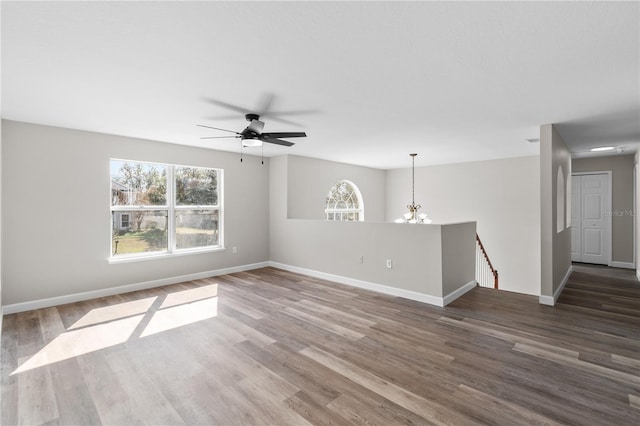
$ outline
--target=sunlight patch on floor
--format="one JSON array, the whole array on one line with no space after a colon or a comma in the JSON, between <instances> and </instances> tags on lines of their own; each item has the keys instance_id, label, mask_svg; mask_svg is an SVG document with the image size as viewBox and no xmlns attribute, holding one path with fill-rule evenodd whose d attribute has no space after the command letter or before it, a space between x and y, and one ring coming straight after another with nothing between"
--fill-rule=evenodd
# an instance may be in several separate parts
<instances>
[{"instance_id":1,"label":"sunlight patch on floor","mask_svg":"<svg viewBox=\"0 0 640 426\"><path fill-rule=\"evenodd\" d=\"M142 314L148 311L157 297L147 298L93 309L86 314L72 325L69 330L107 322L139 314Z\"/></svg>"},{"instance_id":2,"label":"sunlight patch on floor","mask_svg":"<svg viewBox=\"0 0 640 426\"><path fill-rule=\"evenodd\" d=\"M141 321L144 315L139 315L63 333L58 336L14 371L11 375L37 368L92 352L126 342Z\"/></svg>"},{"instance_id":3,"label":"sunlight patch on floor","mask_svg":"<svg viewBox=\"0 0 640 426\"><path fill-rule=\"evenodd\" d=\"M218 298L214 297L194 302L156 311L148 325L142 333L140 337L144 337L180 327L197 322L212 318L217 316L217 306Z\"/></svg>"},{"instance_id":4,"label":"sunlight patch on floor","mask_svg":"<svg viewBox=\"0 0 640 426\"><path fill-rule=\"evenodd\" d=\"M218 290L217 284L212 284L206 286L198 287L191 289L171 293L166 296L159 309L161 309L205 299L217 296Z\"/></svg>"},{"instance_id":5,"label":"sunlight patch on floor","mask_svg":"<svg viewBox=\"0 0 640 426\"><path fill-rule=\"evenodd\" d=\"M70 327L16 369L11 375L20 373L124 343L131 338L141 338L216 317L218 305L217 284L208 285L128 302L92 309ZM149 321L141 334L137 337L136 328L141 324L146 323L145 318Z\"/></svg>"}]
</instances>

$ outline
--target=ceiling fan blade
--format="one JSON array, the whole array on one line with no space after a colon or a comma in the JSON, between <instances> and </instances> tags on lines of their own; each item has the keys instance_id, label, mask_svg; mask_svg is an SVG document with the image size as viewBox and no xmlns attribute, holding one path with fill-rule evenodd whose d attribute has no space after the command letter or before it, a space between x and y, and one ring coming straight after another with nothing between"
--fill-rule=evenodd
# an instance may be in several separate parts
<instances>
[{"instance_id":1,"label":"ceiling fan blade","mask_svg":"<svg viewBox=\"0 0 640 426\"><path fill-rule=\"evenodd\" d=\"M277 138L284 138L301 137L305 137L307 136L305 132L272 132L268 133L263 133L259 136L264 139Z\"/></svg>"},{"instance_id":2,"label":"ceiling fan blade","mask_svg":"<svg viewBox=\"0 0 640 426\"><path fill-rule=\"evenodd\" d=\"M195 126L202 127L212 129L233 133L237 135L241 135L238 132L225 129L215 127L204 125L199 125L199 124Z\"/></svg>"},{"instance_id":3,"label":"ceiling fan blade","mask_svg":"<svg viewBox=\"0 0 640 426\"><path fill-rule=\"evenodd\" d=\"M240 136L214 136L212 137L202 137L199 139L209 139L226 138L240 138Z\"/></svg>"},{"instance_id":4,"label":"ceiling fan blade","mask_svg":"<svg viewBox=\"0 0 640 426\"><path fill-rule=\"evenodd\" d=\"M208 120L218 121L223 120L231 120L244 122L245 120L244 116L243 116L236 114L229 114L225 115L219 115L202 117Z\"/></svg>"},{"instance_id":5,"label":"ceiling fan blade","mask_svg":"<svg viewBox=\"0 0 640 426\"><path fill-rule=\"evenodd\" d=\"M316 114L321 112L318 110L293 110L283 111L285 110L277 111L269 111L262 114L260 118L267 118L271 121L276 121L281 123L295 126L299 127L303 127L303 124L287 119L281 117L284 116L298 116Z\"/></svg>"},{"instance_id":6,"label":"ceiling fan blade","mask_svg":"<svg viewBox=\"0 0 640 426\"><path fill-rule=\"evenodd\" d=\"M269 138L265 138L261 137L264 135L259 135L258 139L259 139L267 143L271 143L284 146L292 146L295 144L294 143L276 138L271 137Z\"/></svg>"},{"instance_id":7,"label":"ceiling fan blade","mask_svg":"<svg viewBox=\"0 0 640 426\"><path fill-rule=\"evenodd\" d=\"M254 113L262 117L267 117L274 121L278 121L285 124L300 126L302 124L282 118L279 116L316 114L322 111L312 109L302 110L288 110L270 111L278 97L274 94L269 92L262 94L258 100L256 109L245 108L241 106L225 102L215 99L207 97L202 98L209 103L233 111L242 113L244 115L250 113ZM210 117L213 119L233 119L237 116L221 115L214 117Z\"/></svg>"},{"instance_id":8,"label":"ceiling fan blade","mask_svg":"<svg viewBox=\"0 0 640 426\"><path fill-rule=\"evenodd\" d=\"M271 121L279 122L280 123L294 126L299 127L304 127L304 125L298 122L293 121L273 116L267 113L266 117Z\"/></svg>"},{"instance_id":9,"label":"ceiling fan blade","mask_svg":"<svg viewBox=\"0 0 640 426\"><path fill-rule=\"evenodd\" d=\"M260 97L260 99L258 103L256 112L261 115L269 114L269 110L273 104L276 96L272 93L263 93Z\"/></svg>"},{"instance_id":10,"label":"ceiling fan blade","mask_svg":"<svg viewBox=\"0 0 640 426\"><path fill-rule=\"evenodd\" d=\"M277 117L282 115L291 116L308 115L317 114L321 112L319 110L311 109L306 110L299 110L269 111L262 114L263 117L269 117L267 118Z\"/></svg>"},{"instance_id":11,"label":"ceiling fan blade","mask_svg":"<svg viewBox=\"0 0 640 426\"><path fill-rule=\"evenodd\" d=\"M227 109L245 114L251 112L250 109L224 102L215 99L209 98L204 98L204 100L210 103Z\"/></svg>"}]
</instances>

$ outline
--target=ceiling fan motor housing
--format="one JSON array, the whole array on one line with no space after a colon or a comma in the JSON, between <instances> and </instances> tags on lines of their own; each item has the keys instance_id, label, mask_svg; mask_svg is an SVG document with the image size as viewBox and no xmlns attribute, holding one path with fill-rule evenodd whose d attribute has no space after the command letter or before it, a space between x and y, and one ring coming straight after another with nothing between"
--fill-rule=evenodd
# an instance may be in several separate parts
<instances>
[{"instance_id":1,"label":"ceiling fan motor housing","mask_svg":"<svg viewBox=\"0 0 640 426\"><path fill-rule=\"evenodd\" d=\"M248 127L243 131L243 135L251 134L255 136L261 134L264 128L265 123L259 120L259 115L255 114L246 114L245 117L250 123Z\"/></svg>"}]
</instances>

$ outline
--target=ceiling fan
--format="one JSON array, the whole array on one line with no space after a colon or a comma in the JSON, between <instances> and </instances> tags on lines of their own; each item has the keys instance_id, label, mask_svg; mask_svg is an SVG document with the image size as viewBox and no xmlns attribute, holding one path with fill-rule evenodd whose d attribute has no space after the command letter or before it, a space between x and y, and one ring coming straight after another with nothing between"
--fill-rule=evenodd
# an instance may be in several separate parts
<instances>
[{"instance_id":1,"label":"ceiling fan","mask_svg":"<svg viewBox=\"0 0 640 426\"><path fill-rule=\"evenodd\" d=\"M278 132L262 133L265 123L259 120L260 116L254 113L247 113L244 118L250 123L245 129L240 132L204 125L197 125L197 126L226 132L233 133L235 136L221 136L201 137L201 139L234 138L240 138L242 142L243 147L261 146L263 142L286 146L291 146L295 143L281 139L286 138L306 137L306 132Z\"/></svg>"}]
</instances>

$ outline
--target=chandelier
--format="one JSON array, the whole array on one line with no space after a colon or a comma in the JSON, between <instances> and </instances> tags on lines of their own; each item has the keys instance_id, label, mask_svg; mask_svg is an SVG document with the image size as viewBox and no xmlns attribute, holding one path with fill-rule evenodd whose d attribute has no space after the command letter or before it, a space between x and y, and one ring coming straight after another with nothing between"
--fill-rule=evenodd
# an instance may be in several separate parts
<instances>
[{"instance_id":1,"label":"chandelier","mask_svg":"<svg viewBox=\"0 0 640 426\"><path fill-rule=\"evenodd\" d=\"M412 157L412 200L411 204L407 205L409 212L404 214L402 218L399 218L394 221L396 223L419 223L428 224L432 223L432 220L428 218L428 215L424 213L418 214L418 211L421 207L421 205L415 203L415 158L417 155L417 153L408 154Z\"/></svg>"}]
</instances>

